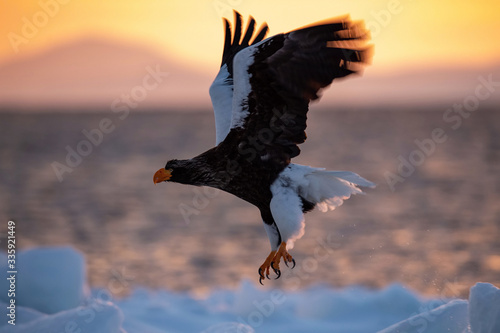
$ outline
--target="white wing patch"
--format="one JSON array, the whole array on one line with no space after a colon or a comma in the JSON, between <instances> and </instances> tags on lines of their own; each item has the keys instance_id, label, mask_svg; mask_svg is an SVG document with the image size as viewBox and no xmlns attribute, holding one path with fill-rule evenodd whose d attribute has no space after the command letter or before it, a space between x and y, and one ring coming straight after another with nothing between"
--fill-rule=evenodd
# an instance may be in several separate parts
<instances>
[{"instance_id":1,"label":"white wing patch","mask_svg":"<svg viewBox=\"0 0 500 333\"><path fill-rule=\"evenodd\" d=\"M257 50L256 46L263 42L261 42L246 48L237 53L233 61L233 76L234 88L232 106L233 113L232 115L231 128L243 127L245 120L249 113L248 106L248 97L252 89L250 82L251 75L248 70L254 61L254 54Z\"/></svg>"},{"instance_id":2,"label":"white wing patch","mask_svg":"<svg viewBox=\"0 0 500 333\"><path fill-rule=\"evenodd\" d=\"M214 110L216 130L216 146L225 139L231 128L233 94L233 87L231 83L226 81L229 77L228 69L226 64L224 64L210 87L209 92Z\"/></svg>"},{"instance_id":3,"label":"white wing patch","mask_svg":"<svg viewBox=\"0 0 500 333\"><path fill-rule=\"evenodd\" d=\"M257 50L256 46L263 42L263 41L239 51L234 58L233 63L233 85L227 82L229 75L226 63L222 66L218 74L214 80L209 90L214 110L216 127L216 145L223 141L232 128L243 127L246 118L249 114L248 103L248 97L252 89L250 82L251 75L248 71L254 60L254 54Z\"/></svg>"}]
</instances>

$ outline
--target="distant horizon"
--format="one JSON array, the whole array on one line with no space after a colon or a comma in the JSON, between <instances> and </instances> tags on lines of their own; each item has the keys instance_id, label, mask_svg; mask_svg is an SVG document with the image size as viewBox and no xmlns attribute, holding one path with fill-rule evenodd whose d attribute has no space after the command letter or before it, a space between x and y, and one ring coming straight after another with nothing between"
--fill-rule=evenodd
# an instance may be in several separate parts
<instances>
[{"instance_id":1,"label":"distant horizon","mask_svg":"<svg viewBox=\"0 0 500 333\"><path fill-rule=\"evenodd\" d=\"M453 109L453 104L441 103L432 103L415 105L402 103L403 104L386 104L364 105L343 105L343 104L323 106L319 104L310 107L312 114L317 113L333 113L356 112L418 112L443 113L449 109ZM0 114L5 115L14 115L18 114L23 115L71 115L100 115L113 112L109 107L67 107L61 106L37 108L29 107L13 107L5 105L0 105ZM137 114L194 114L192 115L201 114L213 115L213 109L211 105L207 107L187 107L183 108L165 107L147 107L139 108L130 112L130 116ZM497 102L487 102L480 105L477 109L483 112L500 112Z\"/></svg>"},{"instance_id":2,"label":"distant horizon","mask_svg":"<svg viewBox=\"0 0 500 333\"><path fill-rule=\"evenodd\" d=\"M146 47L103 38L85 37L47 50L34 56L17 59L0 67L0 109L39 110L48 109L98 109L109 108L115 101L118 106L130 92L138 94L136 107L144 109L206 109L211 107L208 90L218 67L212 69L213 75L181 64ZM476 68L462 68L451 65L443 68L429 68L422 70L411 68L399 72L377 73L372 66L367 66L362 75L345 80L334 81L332 85L323 91L323 97L319 103L326 108L338 106L369 107L376 105L390 106L399 105L420 106L455 103L473 93L479 77L493 75L493 82L500 81L500 62L493 64L476 64ZM493 104L500 101L500 93L496 90L486 102ZM148 76L155 89L147 90L140 86Z\"/></svg>"},{"instance_id":3,"label":"distant horizon","mask_svg":"<svg viewBox=\"0 0 500 333\"><path fill-rule=\"evenodd\" d=\"M223 40L222 17L233 20L233 9L241 12L245 23L251 13L259 26L267 21L271 35L291 30L334 16L349 14L353 20L363 20L371 35L375 51L373 63L366 67L362 76L350 76L348 80L337 80L324 91L320 104L325 107L346 106L401 105L410 106L460 103L474 94L481 77L493 76L491 82L500 82L500 44L490 41L495 31L500 32L500 23L493 14L500 11L500 2L482 0L474 4L458 3L448 0L438 3L427 0L417 2L376 0L353 3L321 0L309 7L298 1L277 1L272 3L235 1L232 8L222 0L180 4L143 1L110 2L103 3L93 0L85 2L57 2L49 9L34 0L28 0L21 5L9 2L9 15L4 11L0 30L6 38L0 40L0 108L16 108L20 110L107 108L202 109L210 107L209 87L220 66ZM481 103L500 103L500 89L496 89Z\"/></svg>"}]
</instances>

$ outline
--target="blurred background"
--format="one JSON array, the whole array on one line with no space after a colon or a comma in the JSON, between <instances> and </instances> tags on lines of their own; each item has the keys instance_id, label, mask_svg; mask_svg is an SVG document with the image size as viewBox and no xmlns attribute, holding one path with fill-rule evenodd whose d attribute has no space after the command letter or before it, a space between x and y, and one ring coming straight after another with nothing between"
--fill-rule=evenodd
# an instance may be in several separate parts
<instances>
[{"instance_id":1,"label":"blurred background","mask_svg":"<svg viewBox=\"0 0 500 333\"><path fill-rule=\"evenodd\" d=\"M270 35L289 31L316 21L349 13L354 20L364 20L375 46L375 58L363 75L334 83L309 112L308 138L295 162L335 170L351 170L379 184L365 196L353 197L335 211L325 214L316 211L306 215L306 233L292 251L298 267L265 287L302 288L322 282L337 287L356 284L379 288L396 281L427 295L466 296L469 287L479 281L500 284L500 45L496 39L500 32L499 1L372 0L368 1L263 1L235 0L183 1L120 1L46 0L3 2L0 17L0 203L0 242L5 245L8 219L16 220L18 249L40 246L71 245L87 255L90 285L107 287L115 295L124 295L135 285L203 293L215 287L239 285L246 277L257 283L257 269L268 254L269 243L256 208L226 193L174 184L152 185L152 174L172 158L189 158L213 146L215 129L208 88L219 69L223 40L222 17L233 18L233 9L270 25Z\"/></svg>"}]
</instances>

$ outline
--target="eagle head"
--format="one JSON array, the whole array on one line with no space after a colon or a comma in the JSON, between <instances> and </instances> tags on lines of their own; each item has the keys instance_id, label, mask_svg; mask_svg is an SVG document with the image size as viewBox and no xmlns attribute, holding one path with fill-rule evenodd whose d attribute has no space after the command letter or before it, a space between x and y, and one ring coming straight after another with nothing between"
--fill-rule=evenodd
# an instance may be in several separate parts
<instances>
[{"instance_id":1,"label":"eagle head","mask_svg":"<svg viewBox=\"0 0 500 333\"><path fill-rule=\"evenodd\" d=\"M192 178L195 174L196 166L191 160L178 160L174 159L167 162L165 167L157 171L154 175L153 180L154 184L156 184L167 181L171 181L179 183L190 184L192 183Z\"/></svg>"}]
</instances>

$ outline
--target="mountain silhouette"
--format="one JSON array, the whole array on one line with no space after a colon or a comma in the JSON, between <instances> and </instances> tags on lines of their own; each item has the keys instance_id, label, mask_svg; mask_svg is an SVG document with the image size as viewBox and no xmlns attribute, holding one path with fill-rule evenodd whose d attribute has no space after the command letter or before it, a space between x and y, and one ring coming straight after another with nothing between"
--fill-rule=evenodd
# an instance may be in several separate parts
<instances>
[{"instance_id":1,"label":"mountain silhouette","mask_svg":"<svg viewBox=\"0 0 500 333\"><path fill-rule=\"evenodd\" d=\"M208 89L219 68L219 63L214 64L211 75L183 62L176 57L163 54L151 47L135 43L90 36L67 42L35 55L17 59L0 65L0 108L5 109L51 110L55 109L72 110L108 110L116 100L130 94L135 89L140 92L145 77L156 69L169 74L154 89L148 90L146 96L136 103L138 109L176 110L181 109L211 109ZM331 88L324 91L321 108L349 106L369 107L383 105L423 105L440 104L449 105L462 102L468 95L473 94L478 82L478 77L492 75L495 82L500 82L500 65L473 64L469 67L437 66L393 69L387 74L380 69L368 67L362 77L343 81L334 81ZM494 103L500 101L500 89L497 89L485 103Z\"/></svg>"},{"instance_id":2,"label":"mountain silhouette","mask_svg":"<svg viewBox=\"0 0 500 333\"><path fill-rule=\"evenodd\" d=\"M103 38L87 37L63 44L31 57L17 59L0 67L0 105L21 106L31 108L61 107L66 108L105 108L110 106L114 100L124 94L129 94L135 87L143 85L144 78L152 71L168 72L168 76L159 83L155 89L147 90L147 97L139 101L138 108L159 107L182 107L186 100L190 101L190 105L206 107L210 105L208 88L213 78L165 56L153 49L140 45L129 44Z\"/></svg>"}]
</instances>

